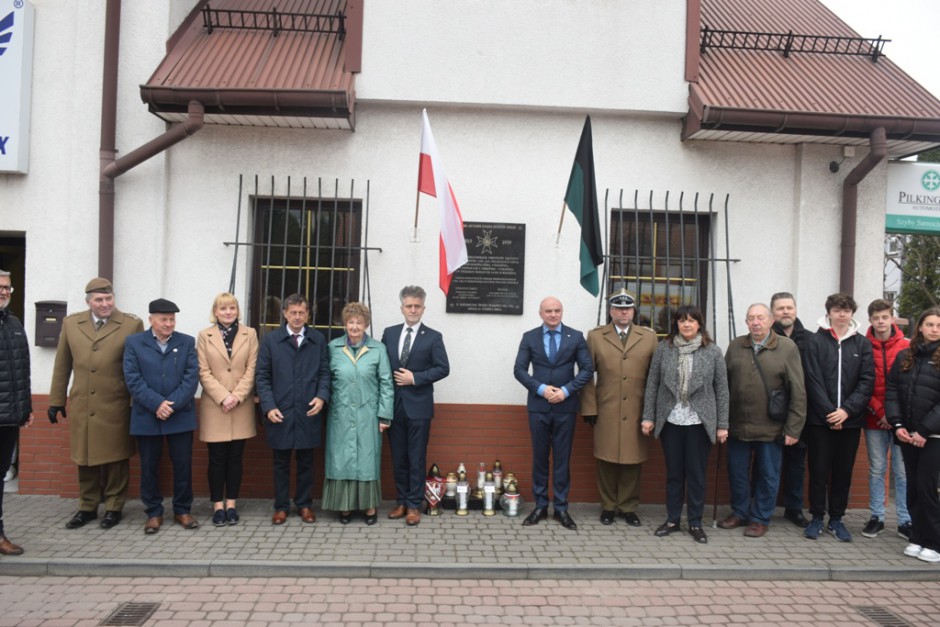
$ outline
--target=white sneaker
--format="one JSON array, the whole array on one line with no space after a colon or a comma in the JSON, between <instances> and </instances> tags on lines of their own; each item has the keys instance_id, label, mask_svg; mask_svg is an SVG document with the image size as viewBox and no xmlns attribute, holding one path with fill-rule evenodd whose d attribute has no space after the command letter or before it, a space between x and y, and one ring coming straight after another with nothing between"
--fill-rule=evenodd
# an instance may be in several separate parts
<instances>
[{"instance_id":1,"label":"white sneaker","mask_svg":"<svg viewBox=\"0 0 940 627\"><path fill-rule=\"evenodd\" d=\"M923 548L921 552L916 556L919 560L931 563L936 563L940 562L940 554L936 551L927 548Z\"/></svg>"},{"instance_id":2,"label":"white sneaker","mask_svg":"<svg viewBox=\"0 0 940 627\"><path fill-rule=\"evenodd\" d=\"M904 555L910 557L917 557L923 549L923 547L919 545L911 543L907 546L903 552Z\"/></svg>"}]
</instances>

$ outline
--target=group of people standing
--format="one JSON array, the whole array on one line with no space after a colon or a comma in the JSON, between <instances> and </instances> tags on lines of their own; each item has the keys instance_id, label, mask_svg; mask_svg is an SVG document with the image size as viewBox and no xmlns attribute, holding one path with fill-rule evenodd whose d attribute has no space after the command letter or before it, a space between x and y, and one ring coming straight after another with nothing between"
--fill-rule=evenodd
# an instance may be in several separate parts
<instances>
[{"instance_id":1,"label":"group of people standing","mask_svg":"<svg viewBox=\"0 0 940 627\"><path fill-rule=\"evenodd\" d=\"M744 526L747 537L766 534L782 483L786 517L814 541L825 530L841 541L853 540L843 521L862 428L869 454L871 517L861 534L873 538L884 530L885 483L890 455L900 534L910 540L904 554L940 563L940 308L930 308L919 317L910 343L894 323L892 303L877 299L868 308L870 329L861 335L851 295L831 294L815 334L802 327L793 294L782 292L747 309L747 334L733 340L724 354L709 336L702 311L688 304L673 311L666 339L635 323L636 298L622 288L608 297L609 323L586 334L562 324L562 302L551 296L540 302L541 325L522 335L513 375L525 387L532 448L532 479L535 507L521 524L532 527L548 517L550 491L554 518L567 529L578 529L568 510L569 463L577 413L592 427L603 525L612 525L617 518L639 527L640 474L650 439L660 439L666 463L666 520L653 532L660 538L680 531L684 504L689 534L698 543L709 542L703 527L706 467L713 445L726 443L732 512L718 524L726 530ZM197 427L208 452L208 479L214 526L237 525L245 443L257 433L254 391L273 458L273 525L286 524L292 505L301 521L313 524L313 457L326 428L323 510L335 511L344 525L359 511L367 525L376 524L381 496L379 477L383 432L389 432L397 502L388 517L419 525L435 383L450 374L442 335L422 323L426 292L408 285L399 294L403 323L386 328L380 341L368 335L372 315L365 303L349 302L342 310L343 335L330 341L309 324L311 311L305 296L293 294L282 301L283 325L262 337L241 322L238 300L226 292L214 298L209 325L194 338L175 330L177 306L162 297L149 303L149 330L137 317L117 309L111 282L97 277L85 286L87 310L66 317L58 343L48 409L49 421L68 420L72 461L78 466L79 509L65 526L75 530L98 518L99 503L105 503L100 528L109 529L120 523L128 489L130 456L140 452L140 492L147 517L143 532L156 535L163 523L164 507L158 478L164 445L173 469L173 520L187 530L200 526L191 513L193 433ZM9 468L18 429L32 424L28 343L21 323L6 310L13 292L8 272L0 273L0 476ZM0 495L0 555L23 553L4 535ZM810 520L803 516L803 487L808 458ZM200 382L204 391L197 418L195 395Z\"/></svg>"},{"instance_id":2,"label":"group of people standing","mask_svg":"<svg viewBox=\"0 0 940 627\"><path fill-rule=\"evenodd\" d=\"M667 519L653 532L660 537L679 532L683 505L687 506L688 532L697 543L708 543L703 527L706 466L713 444L726 442L731 513L717 524L724 529L743 527L747 538L766 535L782 484L785 516L814 541L824 530L843 542L853 538L843 522L860 435L864 428L870 467L870 519L861 534L873 538L884 530L886 473L890 453L899 535L911 541L904 554L940 563L940 501L937 497L940 441L940 308L927 309L918 320L910 347L894 320L892 303L878 299L869 306L870 329L864 336L854 318L857 305L849 294L829 295L815 333L806 330L796 315L796 299L786 291L774 295L769 306L757 303L747 308L748 333L733 340L724 354L709 337L702 312L692 305L675 309L666 338L658 344L654 332L633 322L636 306L633 295L621 289L608 298L610 322L589 332L586 341L582 333L562 324L562 303L550 296L539 305L543 325L524 334L515 362L514 375L529 391L527 406L532 440L535 507L522 524L532 526L547 518L549 463L551 457L554 518L569 530L578 527L567 511L570 451L577 411L593 428L602 524L613 524L617 516L638 527L639 478L649 436L660 440L665 457ZM803 515L803 488L808 459L810 520Z\"/></svg>"},{"instance_id":3,"label":"group of people standing","mask_svg":"<svg viewBox=\"0 0 940 627\"><path fill-rule=\"evenodd\" d=\"M64 319L54 365L48 412L50 422L68 421L72 459L78 468L79 508L65 526L75 530L98 518L99 503L105 503L99 526L108 530L121 522L129 484L131 455L140 454L140 493L146 516L144 534L155 535L164 523L163 495L160 489L160 462L165 445L172 467L172 519L186 530L200 527L192 515L193 493L192 469L193 433L197 427L208 451L208 482L215 526L237 525L241 519L236 506L242 481L244 444L257 434L256 390L266 439L273 456L274 508L271 524L285 524L292 500L299 519L313 524L313 458L326 424L326 458L322 508L338 512L340 522L348 524L354 511L362 511L367 525L375 524L381 495L379 477L382 432L389 431L399 505L388 516L419 525L430 423L433 413L433 384L450 373L442 335L421 323L426 295L422 287L408 286L399 293L404 323L387 328L381 342L367 335L372 315L364 303L350 302L341 311L345 333L330 342L309 323L311 310L305 297L296 293L283 300L283 324L259 340L255 329L241 324L239 303L231 293L218 294L211 307L210 325L194 337L176 331L177 304L160 297L149 304L149 330L138 317L118 310L110 280L95 277L85 286L87 309ZM12 293L9 273L0 271L0 471L7 473L19 429L32 423L29 350L22 324L6 310ZM3 531L0 495L0 554L19 555L23 549L7 539ZM200 382L204 391L197 418L195 395ZM291 495L291 460L295 461L295 485Z\"/></svg>"}]
</instances>

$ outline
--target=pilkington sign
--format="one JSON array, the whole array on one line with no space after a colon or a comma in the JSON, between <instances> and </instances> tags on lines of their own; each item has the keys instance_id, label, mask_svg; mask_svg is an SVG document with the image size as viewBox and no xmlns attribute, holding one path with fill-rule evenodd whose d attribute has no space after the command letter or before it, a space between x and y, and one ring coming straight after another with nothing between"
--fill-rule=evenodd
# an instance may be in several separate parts
<instances>
[{"instance_id":1,"label":"pilkington sign","mask_svg":"<svg viewBox=\"0 0 940 627\"><path fill-rule=\"evenodd\" d=\"M0 0L0 172L26 173L28 169L31 85L33 50L34 20L35 12L33 6L24 0Z\"/></svg>"},{"instance_id":2,"label":"pilkington sign","mask_svg":"<svg viewBox=\"0 0 940 627\"><path fill-rule=\"evenodd\" d=\"M940 164L920 162L897 162L888 164L887 169L886 213L886 231L899 233L940 235Z\"/></svg>"}]
</instances>

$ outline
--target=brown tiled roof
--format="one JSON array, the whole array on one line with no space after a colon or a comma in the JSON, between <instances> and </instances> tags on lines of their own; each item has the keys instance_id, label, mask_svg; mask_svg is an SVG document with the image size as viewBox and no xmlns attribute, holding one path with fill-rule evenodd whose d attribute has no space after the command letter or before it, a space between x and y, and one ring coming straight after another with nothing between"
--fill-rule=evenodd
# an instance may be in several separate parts
<instances>
[{"instance_id":1,"label":"brown tiled roof","mask_svg":"<svg viewBox=\"0 0 940 627\"><path fill-rule=\"evenodd\" d=\"M169 41L167 54L146 84L141 86L141 97L153 113L169 121L185 120L188 101L200 101L205 106L205 123L268 126L349 129L354 127L354 74L361 49L361 21L357 24L354 16L344 22L345 34L288 30L285 26L291 23L288 14L309 16L305 28L313 23L312 15L347 16L347 0L201 0ZM273 9L280 15L282 28L276 35L270 27ZM205 24L211 10L214 24L223 23L210 30ZM340 21L324 19L320 24L336 26ZM225 28L229 22L250 28ZM349 0L349 4L361 7L361 1ZM299 27L303 22L295 16L293 24ZM242 12L267 12L264 16Z\"/></svg>"},{"instance_id":2,"label":"brown tiled roof","mask_svg":"<svg viewBox=\"0 0 940 627\"><path fill-rule=\"evenodd\" d=\"M865 145L872 129L882 125L887 130L889 153L894 156L916 152L940 143L940 102L884 55L877 57L805 52L793 52L787 57L775 50L707 49L699 55L699 81L690 84L689 113L683 133L685 138L794 143L808 142ZM862 37L816 0L701 0L701 27L711 30L806 34L858 38ZM890 42L883 51L890 54Z\"/></svg>"}]
</instances>

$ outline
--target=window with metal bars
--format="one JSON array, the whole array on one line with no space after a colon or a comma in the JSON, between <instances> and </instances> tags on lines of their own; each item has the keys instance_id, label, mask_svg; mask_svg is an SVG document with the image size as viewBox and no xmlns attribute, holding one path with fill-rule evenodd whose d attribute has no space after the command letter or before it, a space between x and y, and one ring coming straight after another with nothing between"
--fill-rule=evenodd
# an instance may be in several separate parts
<instances>
[{"instance_id":1,"label":"window with metal bars","mask_svg":"<svg viewBox=\"0 0 940 627\"><path fill-rule=\"evenodd\" d=\"M362 201L357 199L337 198L295 198L252 196L253 217L252 244L253 255L249 320L261 336L282 324L281 304L286 296L295 293L303 294L311 304L311 321L329 340L344 333L341 315L342 308L348 302L357 300L360 292Z\"/></svg>"},{"instance_id":2,"label":"window with metal bars","mask_svg":"<svg viewBox=\"0 0 940 627\"><path fill-rule=\"evenodd\" d=\"M635 295L637 302L636 322L644 326L650 326L660 335L668 333L672 312L681 305L692 304L707 312L710 250L710 216L705 213L628 210L612 210L609 249L608 294L622 286Z\"/></svg>"}]
</instances>

